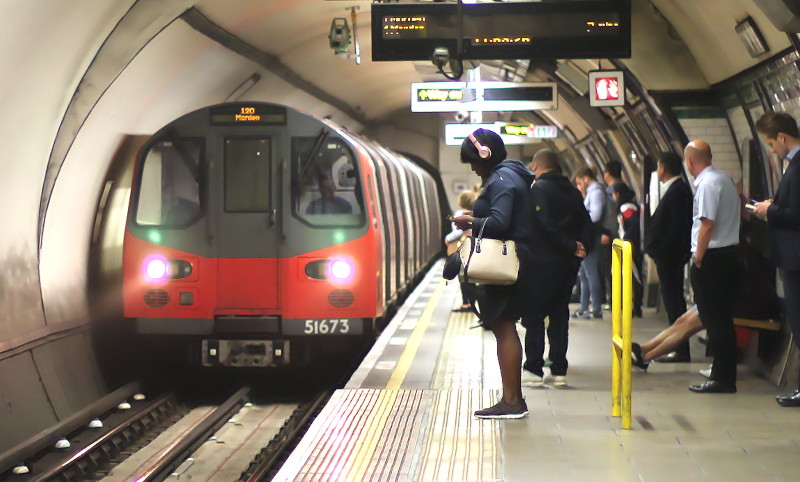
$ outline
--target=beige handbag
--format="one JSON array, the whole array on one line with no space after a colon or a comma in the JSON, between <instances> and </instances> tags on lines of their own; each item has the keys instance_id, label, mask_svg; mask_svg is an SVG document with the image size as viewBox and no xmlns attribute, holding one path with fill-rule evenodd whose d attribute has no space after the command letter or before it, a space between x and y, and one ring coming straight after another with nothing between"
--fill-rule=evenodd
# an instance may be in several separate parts
<instances>
[{"instance_id":1,"label":"beige handbag","mask_svg":"<svg viewBox=\"0 0 800 482\"><path fill-rule=\"evenodd\" d=\"M471 236L465 241L460 250L465 281L469 283L496 285L513 285L517 281L519 269L519 262L515 242L510 240L483 239L483 225L477 238Z\"/></svg>"}]
</instances>

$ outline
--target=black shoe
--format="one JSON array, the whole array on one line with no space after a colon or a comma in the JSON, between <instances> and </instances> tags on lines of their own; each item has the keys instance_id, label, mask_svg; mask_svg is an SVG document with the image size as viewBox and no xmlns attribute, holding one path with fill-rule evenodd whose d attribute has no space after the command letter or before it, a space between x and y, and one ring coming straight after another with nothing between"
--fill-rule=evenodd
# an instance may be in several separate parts
<instances>
[{"instance_id":1,"label":"black shoe","mask_svg":"<svg viewBox=\"0 0 800 482\"><path fill-rule=\"evenodd\" d=\"M469 312L471 311L471 307L469 306L461 306L461 307L453 309L452 312Z\"/></svg>"},{"instance_id":2,"label":"black shoe","mask_svg":"<svg viewBox=\"0 0 800 482\"><path fill-rule=\"evenodd\" d=\"M632 361L633 366L637 367L644 371L647 371L650 362L644 361L642 352L641 347L638 343L632 343L632 349L631 353Z\"/></svg>"},{"instance_id":3,"label":"black shoe","mask_svg":"<svg viewBox=\"0 0 800 482\"><path fill-rule=\"evenodd\" d=\"M660 363L687 363L691 362L690 356L676 352L672 352L661 357L655 360Z\"/></svg>"},{"instance_id":4,"label":"black shoe","mask_svg":"<svg viewBox=\"0 0 800 482\"><path fill-rule=\"evenodd\" d=\"M529 412L525 400L521 398L517 405L510 405L501 399L498 403L491 407L474 412L474 417L481 419L518 419L526 417Z\"/></svg>"},{"instance_id":5,"label":"black shoe","mask_svg":"<svg viewBox=\"0 0 800 482\"><path fill-rule=\"evenodd\" d=\"M736 393L737 389L735 384L729 384L713 380L709 380L702 384L689 386L689 390L696 393Z\"/></svg>"},{"instance_id":6,"label":"black shoe","mask_svg":"<svg viewBox=\"0 0 800 482\"><path fill-rule=\"evenodd\" d=\"M775 398L778 404L784 407L800 407L800 390L796 390L793 394L786 396L779 396Z\"/></svg>"}]
</instances>

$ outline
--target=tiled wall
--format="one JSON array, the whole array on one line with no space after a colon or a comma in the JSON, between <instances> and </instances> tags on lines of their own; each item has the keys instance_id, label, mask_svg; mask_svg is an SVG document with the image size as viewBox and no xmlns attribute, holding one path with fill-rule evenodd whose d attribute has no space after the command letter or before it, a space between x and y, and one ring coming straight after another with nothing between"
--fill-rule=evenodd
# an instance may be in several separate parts
<instances>
[{"instance_id":1,"label":"tiled wall","mask_svg":"<svg viewBox=\"0 0 800 482\"><path fill-rule=\"evenodd\" d=\"M727 172L733 177L734 181L739 182L742 178L741 165L726 118L684 118L679 121L689 140L702 139L709 143L712 151L714 166Z\"/></svg>"}]
</instances>

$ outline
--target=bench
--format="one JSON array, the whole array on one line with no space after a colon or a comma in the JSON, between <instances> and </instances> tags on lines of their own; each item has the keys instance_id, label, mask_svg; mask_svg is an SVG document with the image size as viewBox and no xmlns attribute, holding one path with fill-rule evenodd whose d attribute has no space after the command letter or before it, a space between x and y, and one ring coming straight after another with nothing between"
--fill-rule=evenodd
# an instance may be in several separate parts
<instances>
[{"instance_id":1,"label":"bench","mask_svg":"<svg viewBox=\"0 0 800 482\"><path fill-rule=\"evenodd\" d=\"M734 317L733 321L735 326L770 331L780 331L781 324L779 321L770 319L762 320L757 320L753 319L743 318Z\"/></svg>"}]
</instances>

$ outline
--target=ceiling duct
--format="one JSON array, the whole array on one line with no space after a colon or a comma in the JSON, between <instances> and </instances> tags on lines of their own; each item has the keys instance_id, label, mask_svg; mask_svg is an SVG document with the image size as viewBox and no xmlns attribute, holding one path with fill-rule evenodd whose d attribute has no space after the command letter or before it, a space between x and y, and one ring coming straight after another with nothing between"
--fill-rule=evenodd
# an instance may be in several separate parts
<instances>
[{"instance_id":1,"label":"ceiling duct","mask_svg":"<svg viewBox=\"0 0 800 482\"><path fill-rule=\"evenodd\" d=\"M579 95L583 96L588 92L589 84L587 75L580 69L571 62L567 61L560 63L558 67L555 71L555 75L570 85Z\"/></svg>"},{"instance_id":2,"label":"ceiling duct","mask_svg":"<svg viewBox=\"0 0 800 482\"><path fill-rule=\"evenodd\" d=\"M786 32L800 33L800 3L796 0L754 0L754 2L770 20L778 30Z\"/></svg>"}]
</instances>

